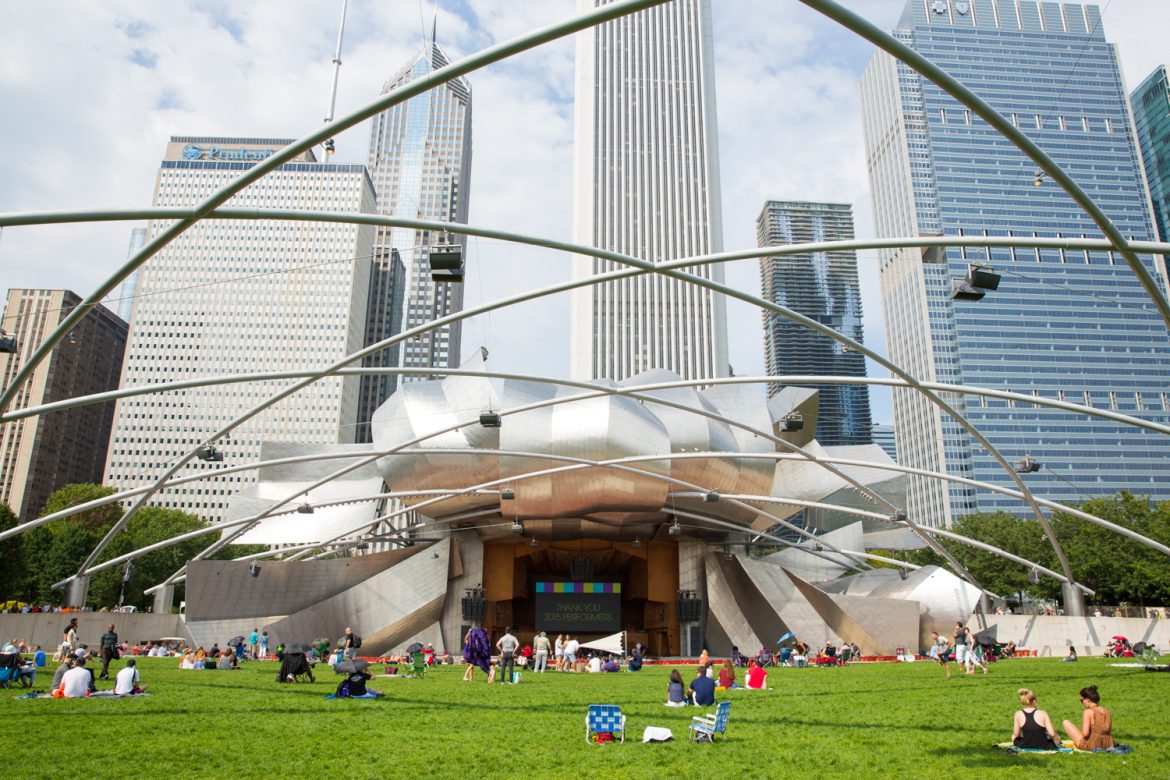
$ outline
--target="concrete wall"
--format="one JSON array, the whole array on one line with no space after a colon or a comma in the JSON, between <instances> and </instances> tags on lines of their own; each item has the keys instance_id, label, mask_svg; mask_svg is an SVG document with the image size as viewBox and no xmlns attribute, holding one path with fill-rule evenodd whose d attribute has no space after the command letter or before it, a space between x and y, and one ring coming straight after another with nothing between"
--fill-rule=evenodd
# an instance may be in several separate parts
<instances>
[{"instance_id":1,"label":"concrete wall","mask_svg":"<svg viewBox=\"0 0 1170 780\"><path fill-rule=\"evenodd\" d=\"M1101 655L1111 637L1117 635L1124 636L1134 643L1141 641L1154 644L1163 651L1170 649L1170 620L1153 620L1145 618L1122 618L1013 615L1009 616L987 615L988 631L994 631L998 642L1014 641L1019 647L1037 651L1041 657L1063 657L1067 655L1069 646L1075 646L1079 655ZM972 632L978 632L977 620L973 618L968 625Z\"/></svg>"},{"instance_id":2,"label":"concrete wall","mask_svg":"<svg viewBox=\"0 0 1170 780\"><path fill-rule=\"evenodd\" d=\"M80 643L96 649L109 623L114 623L116 632L121 640L135 643L145 640L156 640L162 637L190 637L180 616L175 614L115 613L38 613L34 614L0 614L0 641L25 640L31 645L38 644L52 652L58 647L65 627L73 617L78 617L78 635Z\"/></svg>"}]
</instances>

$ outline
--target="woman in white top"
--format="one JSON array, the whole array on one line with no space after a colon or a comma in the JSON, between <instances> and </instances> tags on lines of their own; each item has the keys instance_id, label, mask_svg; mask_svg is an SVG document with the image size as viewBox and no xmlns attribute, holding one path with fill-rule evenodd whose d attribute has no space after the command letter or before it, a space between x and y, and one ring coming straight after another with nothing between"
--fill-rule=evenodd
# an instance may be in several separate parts
<instances>
[{"instance_id":1,"label":"woman in white top","mask_svg":"<svg viewBox=\"0 0 1170 780\"><path fill-rule=\"evenodd\" d=\"M554 668L563 671L563 664L565 643L563 634L558 634L554 644Z\"/></svg>"}]
</instances>

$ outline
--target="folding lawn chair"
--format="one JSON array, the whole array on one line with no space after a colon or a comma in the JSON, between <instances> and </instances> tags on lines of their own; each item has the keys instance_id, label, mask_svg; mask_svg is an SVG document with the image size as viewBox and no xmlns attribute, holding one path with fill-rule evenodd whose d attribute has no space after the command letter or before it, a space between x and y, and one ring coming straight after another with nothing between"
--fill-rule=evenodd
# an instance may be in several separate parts
<instances>
[{"instance_id":1,"label":"folding lawn chair","mask_svg":"<svg viewBox=\"0 0 1170 780\"><path fill-rule=\"evenodd\" d=\"M418 678L425 677L427 672L427 668L424 654L420 651L412 654L410 663L405 670L405 676Z\"/></svg>"},{"instance_id":2,"label":"folding lawn chair","mask_svg":"<svg viewBox=\"0 0 1170 780\"><path fill-rule=\"evenodd\" d=\"M608 733L624 742L625 725L626 719L619 705L595 705L589 705L586 717L586 731L585 738L588 745L591 735Z\"/></svg>"},{"instance_id":3,"label":"folding lawn chair","mask_svg":"<svg viewBox=\"0 0 1170 780\"><path fill-rule=\"evenodd\" d=\"M689 730L692 741L698 741L701 735L705 735L712 743L716 734L723 734L726 740L725 734L728 722L731 702L720 702L715 713L693 717Z\"/></svg>"},{"instance_id":4,"label":"folding lawn chair","mask_svg":"<svg viewBox=\"0 0 1170 780\"><path fill-rule=\"evenodd\" d=\"M12 684L21 680L21 659L20 654L0 654L0 687L5 688L9 688Z\"/></svg>"}]
</instances>

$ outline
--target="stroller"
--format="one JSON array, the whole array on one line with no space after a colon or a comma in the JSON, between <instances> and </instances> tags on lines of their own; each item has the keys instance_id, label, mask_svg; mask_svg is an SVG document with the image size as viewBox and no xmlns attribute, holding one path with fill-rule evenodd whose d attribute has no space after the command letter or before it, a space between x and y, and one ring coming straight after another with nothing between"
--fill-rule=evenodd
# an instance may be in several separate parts
<instances>
[{"instance_id":1,"label":"stroller","mask_svg":"<svg viewBox=\"0 0 1170 780\"><path fill-rule=\"evenodd\" d=\"M277 677L277 682L315 682L311 667L303 650L286 650L282 659L280 671Z\"/></svg>"}]
</instances>

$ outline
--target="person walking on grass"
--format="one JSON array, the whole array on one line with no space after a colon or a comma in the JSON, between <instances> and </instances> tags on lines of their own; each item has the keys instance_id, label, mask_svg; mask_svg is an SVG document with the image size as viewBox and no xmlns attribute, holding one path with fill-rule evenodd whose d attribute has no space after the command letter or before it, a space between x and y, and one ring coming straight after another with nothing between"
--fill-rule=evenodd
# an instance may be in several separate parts
<instances>
[{"instance_id":1,"label":"person walking on grass","mask_svg":"<svg viewBox=\"0 0 1170 780\"><path fill-rule=\"evenodd\" d=\"M946 638L941 636L936 632L932 632L932 651L940 664L944 666L948 680L952 676L949 664L950 662L950 643Z\"/></svg>"},{"instance_id":2,"label":"person walking on grass","mask_svg":"<svg viewBox=\"0 0 1170 780\"><path fill-rule=\"evenodd\" d=\"M64 661L67 656L76 650L78 643L77 629L78 623L77 618L72 618L64 629L61 643L60 643L58 652L54 658L55 661Z\"/></svg>"},{"instance_id":3,"label":"person walking on grass","mask_svg":"<svg viewBox=\"0 0 1170 780\"><path fill-rule=\"evenodd\" d=\"M511 634L512 629L510 626L505 628L505 632L497 642L496 647L500 653L499 668L501 683L511 682L515 666L515 653L519 645L517 638Z\"/></svg>"},{"instance_id":4,"label":"person walking on grass","mask_svg":"<svg viewBox=\"0 0 1170 780\"><path fill-rule=\"evenodd\" d=\"M259 639L259 634L257 628L254 628L248 637L248 650L249 656L253 659L258 659Z\"/></svg>"},{"instance_id":5,"label":"person walking on grass","mask_svg":"<svg viewBox=\"0 0 1170 780\"><path fill-rule=\"evenodd\" d=\"M956 663L959 669L963 669L967 663L967 655L969 648L968 643L969 639L967 631L961 621L957 621L955 629L952 634L952 639Z\"/></svg>"},{"instance_id":6,"label":"person walking on grass","mask_svg":"<svg viewBox=\"0 0 1170 780\"><path fill-rule=\"evenodd\" d=\"M971 636L968 628L964 628L963 631L967 640L966 663L966 675L973 675L975 667L978 666L982 671L984 676L988 675L988 669L983 660L982 655L982 646Z\"/></svg>"},{"instance_id":7,"label":"person walking on grass","mask_svg":"<svg viewBox=\"0 0 1170 780\"><path fill-rule=\"evenodd\" d=\"M262 660L268 656L269 648L269 638L268 633L265 629L259 637L258 648L258 657Z\"/></svg>"},{"instance_id":8,"label":"person walking on grass","mask_svg":"<svg viewBox=\"0 0 1170 780\"><path fill-rule=\"evenodd\" d=\"M109 679L109 666L110 662L118 657L118 649L119 639L114 624L109 624L106 633L101 636L100 643L100 656L102 664L99 678L105 680Z\"/></svg>"}]
</instances>

